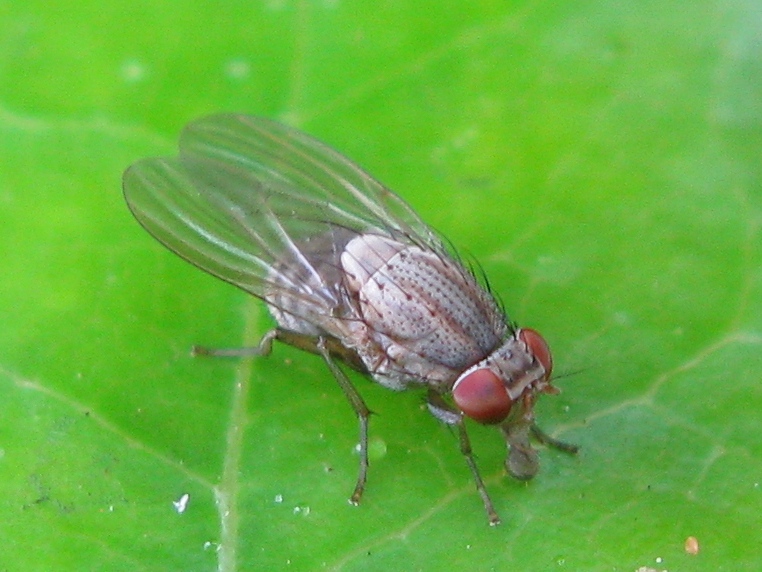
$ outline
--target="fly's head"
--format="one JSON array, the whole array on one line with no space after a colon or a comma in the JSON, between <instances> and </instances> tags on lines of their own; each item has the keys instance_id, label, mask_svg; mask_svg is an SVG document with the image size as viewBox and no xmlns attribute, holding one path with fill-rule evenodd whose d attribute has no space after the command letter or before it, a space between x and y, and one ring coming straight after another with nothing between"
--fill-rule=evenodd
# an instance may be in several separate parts
<instances>
[{"instance_id":1,"label":"fly's head","mask_svg":"<svg viewBox=\"0 0 762 572\"><path fill-rule=\"evenodd\" d=\"M505 463L507 471L515 478L522 480L532 479L539 470L539 459L530 442L530 437L537 436L538 431L534 423L534 402L539 393L557 393L557 389L551 385L552 357L547 343L537 331L527 328L518 330L490 355L461 374L453 386L452 393L453 401L463 414L479 423L498 426L506 441L508 453Z\"/></svg>"},{"instance_id":2,"label":"fly's head","mask_svg":"<svg viewBox=\"0 0 762 572\"><path fill-rule=\"evenodd\" d=\"M549 380L552 370L552 357L548 346L543 337L534 329L525 328L518 330L495 351L485 359L463 372L453 385L452 396L457 407L468 417L482 424L503 424L531 414L532 405L537 394L542 392L551 393L556 392Z\"/></svg>"}]
</instances>

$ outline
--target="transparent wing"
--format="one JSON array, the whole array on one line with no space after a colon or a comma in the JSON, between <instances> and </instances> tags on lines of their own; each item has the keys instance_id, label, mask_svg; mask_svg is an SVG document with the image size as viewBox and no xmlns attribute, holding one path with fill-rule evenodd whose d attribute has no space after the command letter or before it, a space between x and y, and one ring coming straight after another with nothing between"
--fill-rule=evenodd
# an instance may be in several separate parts
<instances>
[{"instance_id":1,"label":"transparent wing","mask_svg":"<svg viewBox=\"0 0 762 572\"><path fill-rule=\"evenodd\" d=\"M320 312L328 316L340 299L339 284L333 283L305 252L305 244L339 234L345 243L353 234L371 232L402 239L439 252L446 252L439 238L402 199L371 177L356 164L320 142L295 129L262 118L240 115L215 115L190 123L181 134L178 156L146 159L133 164L123 175L124 196L132 212L149 233L175 253L204 270L259 297L271 299L280 292L306 305L305 318Z\"/></svg>"}]
</instances>

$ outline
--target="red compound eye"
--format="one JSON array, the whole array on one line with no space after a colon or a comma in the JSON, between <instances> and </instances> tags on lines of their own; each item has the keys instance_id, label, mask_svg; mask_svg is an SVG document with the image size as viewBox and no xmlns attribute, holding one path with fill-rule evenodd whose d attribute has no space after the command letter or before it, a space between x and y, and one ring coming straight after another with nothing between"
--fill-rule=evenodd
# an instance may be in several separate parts
<instances>
[{"instance_id":1,"label":"red compound eye","mask_svg":"<svg viewBox=\"0 0 762 572\"><path fill-rule=\"evenodd\" d=\"M545 380L550 377L552 370L552 357L548 345L542 336L536 331L529 328L519 330L518 335L519 339L525 343L530 353L534 355L535 359L542 365L545 370Z\"/></svg>"},{"instance_id":2,"label":"red compound eye","mask_svg":"<svg viewBox=\"0 0 762 572\"><path fill-rule=\"evenodd\" d=\"M485 424L496 424L502 422L508 415L511 409L512 401L502 381L490 370L486 368L479 368L469 373L458 380L453 387L452 395L456 404L464 414L478 422Z\"/></svg>"}]
</instances>

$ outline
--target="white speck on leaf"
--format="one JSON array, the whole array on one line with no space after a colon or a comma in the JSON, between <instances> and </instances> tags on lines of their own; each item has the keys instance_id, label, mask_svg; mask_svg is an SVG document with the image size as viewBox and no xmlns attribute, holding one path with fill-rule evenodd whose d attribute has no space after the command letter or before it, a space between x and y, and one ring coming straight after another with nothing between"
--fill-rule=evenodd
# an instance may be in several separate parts
<instances>
[{"instance_id":1,"label":"white speck on leaf","mask_svg":"<svg viewBox=\"0 0 762 572\"><path fill-rule=\"evenodd\" d=\"M190 497L188 493L184 493L177 501L173 501L173 505L176 511L180 514L184 513L188 505Z\"/></svg>"},{"instance_id":2,"label":"white speck on leaf","mask_svg":"<svg viewBox=\"0 0 762 572\"><path fill-rule=\"evenodd\" d=\"M126 83L136 83L144 79L146 75L146 69L144 65L138 61L133 59L123 62L121 69L121 74Z\"/></svg>"},{"instance_id":3,"label":"white speck on leaf","mask_svg":"<svg viewBox=\"0 0 762 572\"><path fill-rule=\"evenodd\" d=\"M228 78L237 80L241 80L249 77L251 71L251 67L250 63L242 59L235 59L228 62L225 67L225 72Z\"/></svg>"}]
</instances>

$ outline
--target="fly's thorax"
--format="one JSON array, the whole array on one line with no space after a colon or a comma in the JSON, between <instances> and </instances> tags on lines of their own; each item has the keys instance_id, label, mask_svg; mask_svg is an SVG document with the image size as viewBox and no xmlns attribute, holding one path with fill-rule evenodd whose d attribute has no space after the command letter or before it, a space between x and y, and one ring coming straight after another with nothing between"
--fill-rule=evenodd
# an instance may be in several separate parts
<instances>
[{"instance_id":1,"label":"fly's thorax","mask_svg":"<svg viewBox=\"0 0 762 572\"><path fill-rule=\"evenodd\" d=\"M468 366L485 358L503 339L507 328L504 317L494 299L463 266L447 255L387 236L369 233L356 236L347 245L341 256L341 261L347 293L355 302L360 316L359 325L367 339L365 346L358 348L358 353L363 356L370 372L393 377L412 383L425 383L439 386L452 383L459 373Z\"/></svg>"},{"instance_id":2,"label":"fly's thorax","mask_svg":"<svg viewBox=\"0 0 762 572\"><path fill-rule=\"evenodd\" d=\"M541 392L551 390L549 379L552 369L552 358L547 344L540 334L531 329L519 329L491 354L486 358L467 369L457 378L452 389L453 399L460 410L469 417L483 424L496 424L504 422L514 410L514 404L531 403L535 395Z\"/></svg>"}]
</instances>

